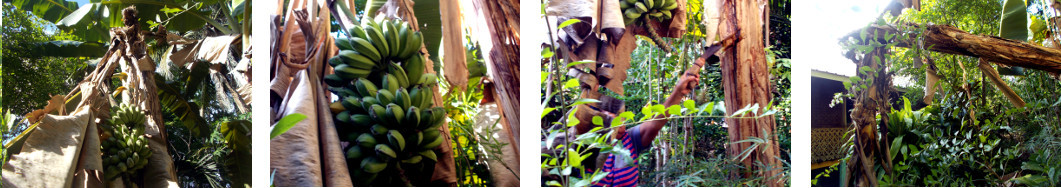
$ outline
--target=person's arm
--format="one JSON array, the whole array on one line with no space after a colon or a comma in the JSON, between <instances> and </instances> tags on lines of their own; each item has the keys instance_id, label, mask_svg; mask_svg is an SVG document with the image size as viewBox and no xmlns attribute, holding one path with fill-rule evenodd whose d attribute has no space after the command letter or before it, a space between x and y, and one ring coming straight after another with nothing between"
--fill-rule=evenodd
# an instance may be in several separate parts
<instances>
[{"instance_id":1,"label":"person's arm","mask_svg":"<svg viewBox=\"0 0 1061 188\"><path fill-rule=\"evenodd\" d=\"M696 86L700 76L696 74L683 74L682 78L679 80L671 94L662 104L667 107L681 103L684 96L691 92L692 88ZM667 120L661 118L666 118L670 116L670 114L657 115L653 120L638 125L641 146L650 146L652 142L656 137L667 121Z\"/></svg>"}]
</instances>

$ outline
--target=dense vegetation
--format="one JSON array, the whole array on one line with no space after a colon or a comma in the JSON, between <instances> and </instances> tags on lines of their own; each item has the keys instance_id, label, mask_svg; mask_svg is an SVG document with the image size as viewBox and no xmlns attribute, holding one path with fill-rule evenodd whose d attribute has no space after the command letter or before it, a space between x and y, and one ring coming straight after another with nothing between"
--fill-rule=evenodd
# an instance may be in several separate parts
<instances>
[{"instance_id":1,"label":"dense vegetation","mask_svg":"<svg viewBox=\"0 0 1061 188\"><path fill-rule=\"evenodd\" d=\"M643 151L639 158L640 186L760 186L762 181L771 177L732 178L734 173L746 171L739 161L750 151L738 156L727 155L725 147L729 144L727 129L723 127L726 118L725 109L721 70L719 64L707 65L700 72L700 83L685 103L664 110L661 104L674 87L678 79L690 64L703 53L702 47L707 45L704 40L703 5L702 0L687 0L687 33L678 38L667 38L661 39L677 50L669 54L660 49L649 37L637 36L636 48L631 55L631 68L627 70L628 76L624 83L624 97L606 89L600 89L601 93L615 97L625 102L626 112L618 116L630 118L620 123L597 122L593 124L630 127L645 122L655 115L664 113L679 114L671 117L653 143L653 147ZM788 172L791 120L790 81L790 38L789 33L790 1L770 1L770 29L767 53L771 76L771 85L774 89L772 104L759 104L775 117L777 142L781 151L779 157L785 164L783 173L774 175L788 180ZM566 131L552 128L577 124L572 115L576 105L594 101L579 98L577 78L565 75L565 66L573 62L564 62L555 57L561 54L553 52L553 48L545 48L542 53L547 62L542 66L542 101L546 108L542 116L543 144L550 143ZM586 168L569 159L576 158L570 154L558 156L544 153L542 168L545 174L562 177L558 182L543 182L543 186L581 186L596 178L602 173L578 174ZM607 134L586 133L571 141L569 153L587 155L593 151L621 154L628 152L618 147L610 147ZM741 142L764 143L760 138L752 138ZM745 107L742 111L756 108Z\"/></svg>"},{"instance_id":2,"label":"dense vegetation","mask_svg":"<svg viewBox=\"0 0 1061 188\"><path fill-rule=\"evenodd\" d=\"M1057 171L1061 170L1060 141L1061 129L1061 83L1056 75L1041 70L1025 69L1023 75L1002 75L1003 80L1028 104L1025 108L1016 107L988 78L984 72L976 68L979 60L975 57L932 52L918 48L902 48L886 44L893 52L885 55L888 75L910 83L897 84L897 89L904 91L902 99L890 99L898 108L887 112L887 134L878 142L891 145L890 151L882 151L893 158L891 168L895 172L885 172L882 162L878 177L881 186L1061 186ZM886 17L877 23L930 23L950 25L973 34L999 36L1003 7L999 1L922 0L920 11L908 9L896 18ZM1050 23L1045 20L1058 16L1061 11L1049 6L1051 2L1028 1L1028 14L1027 42L1035 45L1056 46L1058 23ZM916 57L920 55L933 60L941 78L933 100L925 101L926 67Z\"/></svg>"},{"instance_id":3,"label":"dense vegetation","mask_svg":"<svg viewBox=\"0 0 1061 188\"><path fill-rule=\"evenodd\" d=\"M244 16L249 16L250 7L242 1L216 1L205 3L166 1L150 2L126 2L111 4L85 4L81 6L71 1L50 3L41 1L21 1L16 5L6 1L3 5L3 81L3 115L3 143L7 144L32 125L21 115L43 107L52 95L66 95L92 70L99 64L111 36L106 31L113 27L121 26L121 16L111 16L101 20L100 15L117 15L121 9L131 5L139 7L140 24L144 30L169 32L190 41L197 41L222 35L249 35L249 23L243 21ZM243 46L238 42L220 53L227 61L218 72L210 72L209 62L197 60L187 67L176 66L168 58L168 51L176 47L154 37L146 37L148 57L158 64L157 80L154 84L158 87L161 108L169 152L181 187L241 187L250 183L250 113L236 107L250 105L236 99L242 95L228 88L236 87L236 79L227 74L234 71L235 63L243 59ZM110 82L110 88L117 88L121 82L116 78Z\"/></svg>"}]
</instances>

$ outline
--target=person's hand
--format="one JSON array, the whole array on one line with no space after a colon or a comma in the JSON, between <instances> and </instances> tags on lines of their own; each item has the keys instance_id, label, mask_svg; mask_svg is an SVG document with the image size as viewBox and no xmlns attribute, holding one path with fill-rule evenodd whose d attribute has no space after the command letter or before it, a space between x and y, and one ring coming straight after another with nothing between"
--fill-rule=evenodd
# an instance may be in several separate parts
<instances>
[{"instance_id":1,"label":"person's hand","mask_svg":"<svg viewBox=\"0 0 1061 188\"><path fill-rule=\"evenodd\" d=\"M683 74L683 75L677 83L674 90L673 96L683 96L689 94L696 85L698 85L699 78L698 74L688 74Z\"/></svg>"}]
</instances>

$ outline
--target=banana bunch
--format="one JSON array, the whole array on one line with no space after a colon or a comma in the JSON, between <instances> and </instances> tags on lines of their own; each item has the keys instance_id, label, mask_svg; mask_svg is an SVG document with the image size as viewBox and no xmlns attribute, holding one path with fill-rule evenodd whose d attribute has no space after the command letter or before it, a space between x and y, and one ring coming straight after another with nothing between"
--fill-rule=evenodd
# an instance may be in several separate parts
<instances>
[{"instance_id":1,"label":"banana bunch","mask_svg":"<svg viewBox=\"0 0 1061 188\"><path fill-rule=\"evenodd\" d=\"M141 126L146 122L146 117L143 111L140 107L123 103L122 103L117 110L113 115L111 119L113 125L123 125L131 127Z\"/></svg>"},{"instance_id":2,"label":"banana bunch","mask_svg":"<svg viewBox=\"0 0 1061 188\"><path fill-rule=\"evenodd\" d=\"M144 127L145 115L138 107L122 104L113 115L110 121L110 125L104 129L104 135L109 135L106 139L101 142L101 150L103 154L104 177L108 180L113 180L122 175L131 175L146 165L152 153L148 146L148 142L144 136Z\"/></svg>"},{"instance_id":3,"label":"banana bunch","mask_svg":"<svg viewBox=\"0 0 1061 188\"><path fill-rule=\"evenodd\" d=\"M438 128L444 120L446 113L441 107L434 107L432 86L438 83L438 75L425 73L425 58L419 53L422 43L421 34L410 29L404 21L379 18L364 21L360 24L346 29L351 37L339 36L335 41L340 50L339 54L329 59L329 64L335 68L335 74L325 76L324 82L330 86L328 90L341 98L329 106L335 117L336 127L343 140L351 143L344 151L356 185L396 185L401 170L406 175L421 173L432 173L422 169L438 161L434 149L445 141Z\"/></svg>"},{"instance_id":4,"label":"banana bunch","mask_svg":"<svg viewBox=\"0 0 1061 188\"><path fill-rule=\"evenodd\" d=\"M672 10L678 7L678 3L677 0L617 0L620 1L620 6L623 11L625 24L630 25L637 21L640 18L644 16L658 20L667 20L672 18Z\"/></svg>"}]
</instances>

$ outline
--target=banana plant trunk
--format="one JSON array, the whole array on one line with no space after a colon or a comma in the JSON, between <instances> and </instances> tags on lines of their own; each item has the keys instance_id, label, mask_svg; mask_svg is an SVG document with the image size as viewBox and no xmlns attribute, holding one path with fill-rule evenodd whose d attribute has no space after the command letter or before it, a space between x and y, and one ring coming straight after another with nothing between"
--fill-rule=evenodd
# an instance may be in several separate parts
<instances>
[{"instance_id":1,"label":"banana plant trunk","mask_svg":"<svg viewBox=\"0 0 1061 188\"><path fill-rule=\"evenodd\" d=\"M720 53L723 85L727 114L731 114L749 105L757 104L761 106L768 104L772 98L769 68L766 61L764 40L765 14L759 5L767 3L760 0L755 1L749 0L725 0L719 8L722 21L719 25L720 36L739 35L740 40ZM776 141L774 116L770 115L758 118L727 118L729 138L730 143L727 149L727 153L730 157L739 159L741 153L753 145L748 142L740 143L736 142L754 137L765 139L768 143L762 143L744 159L739 162L747 169L742 174L731 174L735 176L752 177L765 177L762 185L774 187L783 186L786 180L777 178L783 166L779 158L779 149ZM764 166L758 166L755 161L761 162ZM759 109L755 109L760 114L764 113Z\"/></svg>"},{"instance_id":2,"label":"banana plant trunk","mask_svg":"<svg viewBox=\"0 0 1061 188\"><path fill-rule=\"evenodd\" d=\"M493 91L498 98L498 103L503 113L501 119L509 124L518 124L520 118L519 111L519 79L519 44L519 2L512 0L478 0L473 2L474 8L479 11L471 14L477 15L477 19L486 23L475 27L481 35L477 37L484 53L484 59L489 68L489 73L496 86ZM512 136L511 142L518 143L520 133L519 126L511 126L505 130ZM519 144L510 145L517 152L511 155L519 156Z\"/></svg>"},{"instance_id":3,"label":"banana plant trunk","mask_svg":"<svg viewBox=\"0 0 1061 188\"><path fill-rule=\"evenodd\" d=\"M122 52L121 58L126 60L114 62L125 62L129 64L122 64L122 70L130 73L131 78L126 80L125 85L129 91L123 95L123 101L135 104L144 108L146 116L150 121L145 122L145 131L149 140L148 144L153 153L144 169L143 176L143 186L148 187L177 187L176 174L171 157L168 152L168 143L165 133L165 127L162 120L161 108L155 83L155 62L147 55L144 37L140 31L139 21L136 8L131 6L122 11L125 27L117 28L111 31L114 45L122 46L117 50Z\"/></svg>"}]
</instances>

